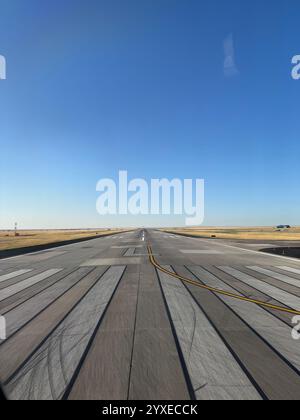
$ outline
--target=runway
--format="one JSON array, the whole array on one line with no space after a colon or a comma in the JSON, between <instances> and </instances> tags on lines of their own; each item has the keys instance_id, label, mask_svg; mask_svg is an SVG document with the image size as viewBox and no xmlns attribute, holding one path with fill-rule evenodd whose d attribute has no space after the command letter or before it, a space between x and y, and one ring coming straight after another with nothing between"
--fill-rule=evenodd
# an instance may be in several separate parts
<instances>
[{"instance_id":1,"label":"runway","mask_svg":"<svg viewBox=\"0 0 300 420\"><path fill-rule=\"evenodd\" d=\"M7 339L0 342L0 378L9 399L18 400L212 400L300 400L300 341L292 338L293 318L300 312L300 261L257 252L252 244L241 246L228 241L190 238L154 230L137 230L0 261L0 314L6 318Z\"/></svg>"}]
</instances>

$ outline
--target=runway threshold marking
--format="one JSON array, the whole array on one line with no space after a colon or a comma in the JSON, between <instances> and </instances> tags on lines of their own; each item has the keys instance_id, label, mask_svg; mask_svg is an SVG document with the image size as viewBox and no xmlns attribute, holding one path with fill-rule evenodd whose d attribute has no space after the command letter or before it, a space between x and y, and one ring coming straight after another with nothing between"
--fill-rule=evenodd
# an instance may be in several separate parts
<instances>
[{"instance_id":1,"label":"runway threshold marking","mask_svg":"<svg viewBox=\"0 0 300 420\"><path fill-rule=\"evenodd\" d=\"M25 270L21 270L15 271L11 273L3 275L0 276L0 282L5 282L3 281L9 280L13 278L18 277L24 274L26 274L32 271L31 269L23 269Z\"/></svg>"},{"instance_id":2,"label":"runway threshold marking","mask_svg":"<svg viewBox=\"0 0 300 420\"><path fill-rule=\"evenodd\" d=\"M151 246L147 246L150 263L160 271L186 283L197 287L203 289L235 299L241 301L253 303L258 305L264 307L278 311L287 313L295 315L300 315L300 311L295 310L286 308L279 306L274 305L257 300L245 297L235 294L219 289L200 284L199 282L192 280L177 274L164 268L157 262L153 254Z\"/></svg>"}]
</instances>

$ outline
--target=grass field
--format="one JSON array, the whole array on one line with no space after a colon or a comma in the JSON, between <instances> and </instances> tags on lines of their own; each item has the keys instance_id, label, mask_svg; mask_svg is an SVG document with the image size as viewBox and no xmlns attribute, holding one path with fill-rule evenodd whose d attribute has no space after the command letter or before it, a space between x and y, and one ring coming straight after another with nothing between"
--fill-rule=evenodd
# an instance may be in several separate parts
<instances>
[{"instance_id":1,"label":"grass field","mask_svg":"<svg viewBox=\"0 0 300 420\"><path fill-rule=\"evenodd\" d=\"M18 231L19 236L15 236L14 232L10 231L6 231L0 230L0 251L34 246L60 242L64 241L73 240L89 237L93 237L107 234L122 231L117 229L113 230L108 230L100 229L98 230L38 230Z\"/></svg>"},{"instance_id":2,"label":"grass field","mask_svg":"<svg viewBox=\"0 0 300 420\"><path fill-rule=\"evenodd\" d=\"M192 234L192 235L210 238L214 236L221 239L251 240L276 241L276 240L281 241L291 240L292 241L300 241L300 227L293 227L290 229L282 230L280 231L273 227L230 227L226 228L220 227L204 227L200 228L179 228L165 229L163 230L176 233Z\"/></svg>"}]
</instances>

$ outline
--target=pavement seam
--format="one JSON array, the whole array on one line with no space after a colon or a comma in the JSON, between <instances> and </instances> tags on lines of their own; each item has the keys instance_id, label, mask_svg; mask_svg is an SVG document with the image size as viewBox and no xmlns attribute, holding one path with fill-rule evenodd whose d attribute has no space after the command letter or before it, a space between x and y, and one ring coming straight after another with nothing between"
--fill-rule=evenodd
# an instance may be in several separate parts
<instances>
[{"instance_id":1,"label":"pavement seam","mask_svg":"<svg viewBox=\"0 0 300 420\"><path fill-rule=\"evenodd\" d=\"M191 284L195 286L209 291L227 296L237 300L249 302L254 303L280 311L296 315L300 315L300 311L295 310L291 309L287 309L283 307L280 307L256 300L247 298L231 293L225 291L220 289L214 288L208 286L202 285L190 279L180 276L169 271L163 268L155 259L152 252L152 249L149 245L148 249L150 262L159 270L165 273L170 275L178 280L183 281L188 284Z\"/></svg>"},{"instance_id":2,"label":"pavement seam","mask_svg":"<svg viewBox=\"0 0 300 420\"><path fill-rule=\"evenodd\" d=\"M78 377L86 359L88 355L90 349L99 330L110 305L122 280L123 280L127 267L125 267L121 276L102 314L99 320L91 337L90 338L85 350L81 357L79 362L69 383L67 386L61 399L63 400L67 400ZM96 284L87 292L88 294ZM100 281L101 279L97 280Z\"/></svg>"},{"instance_id":3,"label":"pavement seam","mask_svg":"<svg viewBox=\"0 0 300 420\"><path fill-rule=\"evenodd\" d=\"M206 268L202 266L201 267L202 269L206 271L210 274L214 276L219 280L224 283L228 286L235 290L242 295L244 293L237 289L234 285L230 284L216 274L212 272ZM287 325L287 326L291 327L291 325L286 321L285 321L276 315L276 313L272 312L271 308L264 307L260 305L256 304L256 305L264 310L268 313L272 315L277 319L281 321ZM256 291L263 294L271 300L275 301L277 300L268 295L251 286L248 285L240 280L237 281L239 281L247 286L253 288L255 292ZM192 272L190 268L186 266L187 270L193 275L197 278L198 278L200 282L204 283L198 276L198 275ZM282 302L277 302L280 303Z\"/></svg>"},{"instance_id":4,"label":"pavement seam","mask_svg":"<svg viewBox=\"0 0 300 420\"><path fill-rule=\"evenodd\" d=\"M267 396L263 391L254 378L247 369L246 367L237 354L233 349L229 343L225 338L219 329L213 322L210 318L207 312L198 301L193 294L188 286L182 281L181 282L188 292L197 305L202 311L206 317L208 321L212 326L224 344L228 349L240 367L256 390L262 398L264 400L270 400ZM217 298L221 300L219 297L214 294Z\"/></svg>"},{"instance_id":5,"label":"pavement seam","mask_svg":"<svg viewBox=\"0 0 300 420\"><path fill-rule=\"evenodd\" d=\"M110 267L108 267L100 276L95 282L84 294L72 307L64 316L51 330L42 340L35 348L26 358L21 364L10 376L10 377L5 380L4 385L7 385L21 370L34 355L43 345L53 333L66 319L72 312L81 302L86 296L96 285L107 272L108 271ZM61 296L55 300L57 300L64 295L59 295Z\"/></svg>"},{"instance_id":6,"label":"pavement seam","mask_svg":"<svg viewBox=\"0 0 300 420\"><path fill-rule=\"evenodd\" d=\"M238 313L225 302L221 299L221 298L217 293L211 292L211 293L235 315L259 338L274 352L283 362L287 364L289 368L293 370L299 377L300 375L300 371L290 362L276 349L250 325L249 325L247 321L241 317ZM197 301L191 291L190 292L190 293L196 301ZM195 274L194 277L198 278ZM200 279L197 280L201 281ZM200 306L199 302L198 305Z\"/></svg>"},{"instance_id":7,"label":"pavement seam","mask_svg":"<svg viewBox=\"0 0 300 420\"><path fill-rule=\"evenodd\" d=\"M88 275L92 273L95 269L95 268L88 272L89 273L84 273L76 283L75 283L69 287L69 288L43 308L35 315L32 317L12 334L8 337L9 338L1 343L0 344L0 349L2 345L3 345L10 339L18 333L21 329L25 327L42 313L46 310L59 299L72 289ZM57 281L62 281L66 279L69 275L69 274L64 277ZM29 297L28 301L31 299ZM28 302L26 301L27 302L22 302L24 303ZM37 295L33 296L34 297Z\"/></svg>"},{"instance_id":8,"label":"pavement seam","mask_svg":"<svg viewBox=\"0 0 300 420\"><path fill-rule=\"evenodd\" d=\"M178 338L173 320L171 314L167 301L165 294L163 290L160 278L156 267L155 266L155 270L157 277L157 278L164 303L171 328L173 336L177 350L180 362L182 368L186 383L189 394L192 401L197 401L196 397L195 392L189 373L184 357L182 349Z\"/></svg>"},{"instance_id":9,"label":"pavement seam","mask_svg":"<svg viewBox=\"0 0 300 420\"><path fill-rule=\"evenodd\" d=\"M138 312L138 308L140 293L141 272L141 267L139 270L139 278L137 294L137 298L135 314L134 327L132 344L132 348L131 355L129 373L128 384L127 395L127 399L128 401L130 397L131 381L132 373L133 361L135 345L136 337L137 318Z\"/></svg>"}]
</instances>

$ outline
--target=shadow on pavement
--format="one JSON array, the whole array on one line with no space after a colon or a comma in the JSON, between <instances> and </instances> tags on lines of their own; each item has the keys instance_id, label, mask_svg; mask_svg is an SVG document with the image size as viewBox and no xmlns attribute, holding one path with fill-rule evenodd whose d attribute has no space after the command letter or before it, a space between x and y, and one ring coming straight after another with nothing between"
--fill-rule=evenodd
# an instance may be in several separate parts
<instances>
[{"instance_id":1,"label":"shadow on pavement","mask_svg":"<svg viewBox=\"0 0 300 420\"><path fill-rule=\"evenodd\" d=\"M300 258L300 248L298 247L278 247L274 248L269 248L261 250L261 252L272 254L285 256L287 257Z\"/></svg>"}]
</instances>

